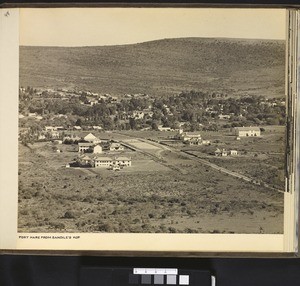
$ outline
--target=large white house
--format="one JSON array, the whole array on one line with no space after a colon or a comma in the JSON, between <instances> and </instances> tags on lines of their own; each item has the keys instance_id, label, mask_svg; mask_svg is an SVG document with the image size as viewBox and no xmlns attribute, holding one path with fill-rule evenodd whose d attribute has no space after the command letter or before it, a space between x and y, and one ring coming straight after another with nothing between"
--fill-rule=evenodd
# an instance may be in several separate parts
<instances>
[{"instance_id":1,"label":"large white house","mask_svg":"<svg viewBox=\"0 0 300 286\"><path fill-rule=\"evenodd\" d=\"M91 133L90 133L84 137L84 140L88 142L96 144L101 143L101 140L95 136Z\"/></svg>"},{"instance_id":2,"label":"large white house","mask_svg":"<svg viewBox=\"0 0 300 286\"><path fill-rule=\"evenodd\" d=\"M246 137L261 136L261 131L259 127L235 127L234 130L235 135L238 137Z\"/></svg>"}]
</instances>

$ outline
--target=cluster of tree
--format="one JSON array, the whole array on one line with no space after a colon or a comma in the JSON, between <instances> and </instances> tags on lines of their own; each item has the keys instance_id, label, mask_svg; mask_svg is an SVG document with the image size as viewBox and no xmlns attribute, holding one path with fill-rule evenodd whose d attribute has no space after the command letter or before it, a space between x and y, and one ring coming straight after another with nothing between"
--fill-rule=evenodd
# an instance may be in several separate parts
<instances>
[{"instance_id":1,"label":"cluster of tree","mask_svg":"<svg viewBox=\"0 0 300 286\"><path fill-rule=\"evenodd\" d=\"M159 125L174 128L179 128L179 122L186 122L186 128L192 131L201 129L217 131L221 127L231 127L253 125L281 125L285 124L285 106L280 104L265 104L266 100L263 96L247 96L236 98L228 97L228 94L218 94L198 91L183 92L178 95L171 96L163 98L138 98L124 99L117 103L113 103L101 100L99 104L91 106L84 105L80 98L71 97L67 100L63 100L59 98L51 98L40 96L34 97L35 89L29 88L20 95L20 112L35 112L43 116L42 124L46 125L48 124L52 125L55 120L58 125L66 127L73 125L85 126L100 125L105 129L109 130L116 129L123 130L148 128L157 129ZM150 108L153 114L145 113L143 118L132 118L132 111L142 111ZM218 119L221 114L225 114L230 115L230 119L225 124ZM68 116L53 119L58 114ZM86 98L86 94L81 96Z\"/></svg>"}]
</instances>

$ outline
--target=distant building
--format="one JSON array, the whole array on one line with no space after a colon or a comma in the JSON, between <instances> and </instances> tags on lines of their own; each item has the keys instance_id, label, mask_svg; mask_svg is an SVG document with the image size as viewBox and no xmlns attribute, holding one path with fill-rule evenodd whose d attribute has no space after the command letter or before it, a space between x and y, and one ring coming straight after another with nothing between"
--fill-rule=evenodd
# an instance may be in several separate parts
<instances>
[{"instance_id":1,"label":"distant building","mask_svg":"<svg viewBox=\"0 0 300 286\"><path fill-rule=\"evenodd\" d=\"M143 111L145 116L147 116L151 118L153 117L154 112L150 109L144 109Z\"/></svg>"},{"instance_id":2,"label":"distant building","mask_svg":"<svg viewBox=\"0 0 300 286\"><path fill-rule=\"evenodd\" d=\"M90 99L89 101L88 99L88 104L92 106L95 105L99 103L98 100L94 99Z\"/></svg>"},{"instance_id":3,"label":"distant building","mask_svg":"<svg viewBox=\"0 0 300 286\"><path fill-rule=\"evenodd\" d=\"M115 158L114 162L116 165L123 166L131 166L131 158L125 157L119 157Z\"/></svg>"},{"instance_id":4,"label":"distant building","mask_svg":"<svg viewBox=\"0 0 300 286\"><path fill-rule=\"evenodd\" d=\"M53 127L56 128L53 130L64 130L66 129L62 126L57 126Z\"/></svg>"},{"instance_id":5,"label":"distant building","mask_svg":"<svg viewBox=\"0 0 300 286\"><path fill-rule=\"evenodd\" d=\"M217 148L215 152L215 156L220 156L224 157L228 156L228 151L225 150L227 149L222 149L222 150L218 148Z\"/></svg>"},{"instance_id":6,"label":"distant building","mask_svg":"<svg viewBox=\"0 0 300 286\"><path fill-rule=\"evenodd\" d=\"M45 126L45 131L51 131L52 132L53 131L64 130L64 127L62 126Z\"/></svg>"},{"instance_id":7,"label":"distant building","mask_svg":"<svg viewBox=\"0 0 300 286\"><path fill-rule=\"evenodd\" d=\"M100 126L93 126L91 127L95 130L101 130L104 129Z\"/></svg>"},{"instance_id":8,"label":"distant building","mask_svg":"<svg viewBox=\"0 0 300 286\"><path fill-rule=\"evenodd\" d=\"M215 156L221 156L222 152L219 148L217 148L214 153L215 153Z\"/></svg>"},{"instance_id":9,"label":"distant building","mask_svg":"<svg viewBox=\"0 0 300 286\"><path fill-rule=\"evenodd\" d=\"M95 136L91 133L90 133L83 138L83 139L88 142L96 144L101 143L101 140Z\"/></svg>"},{"instance_id":10,"label":"distant building","mask_svg":"<svg viewBox=\"0 0 300 286\"><path fill-rule=\"evenodd\" d=\"M202 144L205 145L210 145L211 144L210 140L202 140Z\"/></svg>"},{"instance_id":11,"label":"distant building","mask_svg":"<svg viewBox=\"0 0 300 286\"><path fill-rule=\"evenodd\" d=\"M192 138L188 140L184 141L186 142L190 145L202 145L202 141L201 137L199 138Z\"/></svg>"},{"instance_id":12,"label":"distant building","mask_svg":"<svg viewBox=\"0 0 300 286\"><path fill-rule=\"evenodd\" d=\"M97 145L93 147L93 153L96 154L100 154L104 151L102 151L102 147L99 145Z\"/></svg>"},{"instance_id":13,"label":"distant building","mask_svg":"<svg viewBox=\"0 0 300 286\"><path fill-rule=\"evenodd\" d=\"M38 136L38 140L45 140L46 138L45 134L39 134Z\"/></svg>"},{"instance_id":14,"label":"distant building","mask_svg":"<svg viewBox=\"0 0 300 286\"><path fill-rule=\"evenodd\" d=\"M158 128L159 131L173 131L175 130L170 127L164 127L161 125L159 125Z\"/></svg>"},{"instance_id":15,"label":"distant building","mask_svg":"<svg viewBox=\"0 0 300 286\"><path fill-rule=\"evenodd\" d=\"M218 118L221 120L227 120L231 118L231 116L229 115L225 115L221 114L217 116L219 117Z\"/></svg>"},{"instance_id":16,"label":"distant building","mask_svg":"<svg viewBox=\"0 0 300 286\"><path fill-rule=\"evenodd\" d=\"M201 145L202 143L202 138L200 133L196 132L183 132L183 129L179 129L179 131L175 138L181 140L185 143L190 143L188 142L195 143L198 145ZM194 143L193 145L195 145Z\"/></svg>"},{"instance_id":17,"label":"distant building","mask_svg":"<svg viewBox=\"0 0 300 286\"><path fill-rule=\"evenodd\" d=\"M58 139L60 136L59 132L57 131L51 131L50 134L52 139Z\"/></svg>"},{"instance_id":18,"label":"distant building","mask_svg":"<svg viewBox=\"0 0 300 286\"><path fill-rule=\"evenodd\" d=\"M238 137L250 137L257 136L257 137L261 136L261 131L259 127L235 127L234 130L235 135Z\"/></svg>"},{"instance_id":19,"label":"distant building","mask_svg":"<svg viewBox=\"0 0 300 286\"><path fill-rule=\"evenodd\" d=\"M45 126L45 131L54 131L55 129L55 127L51 126Z\"/></svg>"},{"instance_id":20,"label":"distant building","mask_svg":"<svg viewBox=\"0 0 300 286\"><path fill-rule=\"evenodd\" d=\"M119 143L111 143L110 147L109 148L110 151L124 151L124 146L123 146Z\"/></svg>"},{"instance_id":21,"label":"distant building","mask_svg":"<svg viewBox=\"0 0 300 286\"><path fill-rule=\"evenodd\" d=\"M143 119L145 115L143 111L133 111L132 114L132 118L139 119Z\"/></svg>"},{"instance_id":22,"label":"distant building","mask_svg":"<svg viewBox=\"0 0 300 286\"><path fill-rule=\"evenodd\" d=\"M85 155L81 155L83 156L79 156L77 159L77 161L80 165L88 167L92 167L94 164L93 165L93 161L89 156Z\"/></svg>"},{"instance_id":23,"label":"distant building","mask_svg":"<svg viewBox=\"0 0 300 286\"><path fill-rule=\"evenodd\" d=\"M94 160L94 164L95 168L108 167L110 167L113 163L113 159L108 157L96 157Z\"/></svg>"},{"instance_id":24,"label":"distant building","mask_svg":"<svg viewBox=\"0 0 300 286\"><path fill-rule=\"evenodd\" d=\"M94 144L92 143L78 143L78 152L83 153L89 152L93 152L93 150Z\"/></svg>"},{"instance_id":25,"label":"distant building","mask_svg":"<svg viewBox=\"0 0 300 286\"><path fill-rule=\"evenodd\" d=\"M238 155L238 151L236 150L231 150L229 151L223 148L222 150L218 148L217 148L215 152L214 151L216 157L217 156L225 157L230 156L236 156Z\"/></svg>"},{"instance_id":26,"label":"distant building","mask_svg":"<svg viewBox=\"0 0 300 286\"><path fill-rule=\"evenodd\" d=\"M73 135L69 135L64 137L63 138L63 142L65 142L65 143L69 141L69 143L79 142L78 141L82 139L78 136Z\"/></svg>"}]
</instances>

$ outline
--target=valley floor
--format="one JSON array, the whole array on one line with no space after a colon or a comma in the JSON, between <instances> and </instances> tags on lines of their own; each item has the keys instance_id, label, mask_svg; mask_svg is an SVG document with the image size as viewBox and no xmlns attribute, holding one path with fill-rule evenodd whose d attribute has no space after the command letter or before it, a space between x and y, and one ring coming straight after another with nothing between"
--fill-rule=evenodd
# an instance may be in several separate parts
<instances>
[{"instance_id":1,"label":"valley floor","mask_svg":"<svg viewBox=\"0 0 300 286\"><path fill-rule=\"evenodd\" d=\"M127 147L121 154L132 158L132 166L124 168L117 172L103 168L66 168L65 165L77 156L76 145L60 145L61 153L53 152L53 143L49 142L35 143L26 147L20 144L19 149L19 216L18 220L19 232L84 232L175 233L262 233L274 234L283 232L283 195L280 182L273 188L265 184L259 185L213 168L197 159L201 158L207 162L211 162L233 172L238 172L246 176L266 180L265 174L257 175L257 168L264 163L264 168L269 168L267 155L263 156L234 158L211 158L199 149L188 148L196 157L190 156L175 146L158 144L153 135L150 142L147 136L138 136L135 132L105 134L105 136L117 139ZM251 165L247 170L247 164Z\"/></svg>"}]
</instances>

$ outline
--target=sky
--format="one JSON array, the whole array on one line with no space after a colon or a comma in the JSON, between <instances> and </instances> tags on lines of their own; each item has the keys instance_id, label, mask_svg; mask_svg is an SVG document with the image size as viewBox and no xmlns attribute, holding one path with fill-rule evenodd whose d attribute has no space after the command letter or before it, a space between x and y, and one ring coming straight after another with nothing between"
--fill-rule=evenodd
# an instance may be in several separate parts
<instances>
[{"instance_id":1,"label":"sky","mask_svg":"<svg viewBox=\"0 0 300 286\"><path fill-rule=\"evenodd\" d=\"M20 45L43 46L91 46L116 45L137 43L166 38L191 37L217 37L263 39L285 39L286 13L284 9L240 9L228 8L224 9L218 8L46 8L42 9L20 8Z\"/></svg>"}]
</instances>

